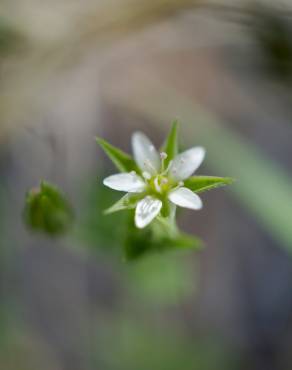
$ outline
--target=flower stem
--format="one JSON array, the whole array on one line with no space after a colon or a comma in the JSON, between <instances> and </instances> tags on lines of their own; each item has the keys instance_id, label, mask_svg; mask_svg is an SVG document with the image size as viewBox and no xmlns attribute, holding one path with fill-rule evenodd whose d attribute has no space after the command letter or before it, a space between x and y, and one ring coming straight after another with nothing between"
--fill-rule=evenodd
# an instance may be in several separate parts
<instances>
[{"instance_id":1,"label":"flower stem","mask_svg":"<svg viewBox=\"0 0 292 370\"><path fill-rule=\"evenodd\" d=\"M157 219L162 227L164 232L168 234L170 237L174 237L177 236L178 232L178 228L176 222L176 207L175 205L171 205L169 215L166 217L159 216Z\"/></svg>"}]
</instances>

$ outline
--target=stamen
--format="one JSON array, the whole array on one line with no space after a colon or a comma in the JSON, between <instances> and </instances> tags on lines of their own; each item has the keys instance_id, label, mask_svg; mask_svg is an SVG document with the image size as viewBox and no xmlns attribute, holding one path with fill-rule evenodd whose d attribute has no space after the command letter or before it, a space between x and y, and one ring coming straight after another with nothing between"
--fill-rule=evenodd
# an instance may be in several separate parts
<instances>
[{"instance_id":1,"label":"stamen","mask_svg":"<svg viewBox=\"0 0 292 370\"><path fill-rule=\"evenodd\" d=\"M171 160L168 165L167 168L160 174L163 176L167 175L167 174L169 171L172 165L173 161Z\"/></svg>"},{"instance_id":2,"label":"stamen","mask_svg":"<svg viewBox=\"0 0 292 370\"><path fill-rule=\"evenodd\" d=\"M165 160L168 156L167 153L163 152L161 152L160 155L161 160Z\"/></svg>"},{"instance_id":3,"label":"stamen","mask_svg":"<svg viewBox=\"0 0 292 370\"><path fill-rule=\"evenodd\" d=\"M163 152L160 153L161 163L161 171L162 173L165 169L165 161L168 156L167 153Z\"/></svg>"}]
</instances>

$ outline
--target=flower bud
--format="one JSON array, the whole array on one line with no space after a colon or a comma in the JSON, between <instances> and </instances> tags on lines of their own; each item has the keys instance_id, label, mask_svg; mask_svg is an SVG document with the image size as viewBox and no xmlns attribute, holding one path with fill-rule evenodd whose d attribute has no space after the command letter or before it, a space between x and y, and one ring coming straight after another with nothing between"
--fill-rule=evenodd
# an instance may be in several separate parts
<instances>
[{"instance_id":1,"label":"flower bud","mask_svg":"<svg viewBox=\"0 0 292 370\"><path fill-rule=\"evenodd\" d=\"M27 226L33 231L45 233L52 236L58 236L65 233L72 224L73 220L73 211L71 205L65 198L58 188L46 182L42 181L39 187L31 189L27 194L26 198L26 202L24 210L24 220Z\"/></svg>"}]
</instances>

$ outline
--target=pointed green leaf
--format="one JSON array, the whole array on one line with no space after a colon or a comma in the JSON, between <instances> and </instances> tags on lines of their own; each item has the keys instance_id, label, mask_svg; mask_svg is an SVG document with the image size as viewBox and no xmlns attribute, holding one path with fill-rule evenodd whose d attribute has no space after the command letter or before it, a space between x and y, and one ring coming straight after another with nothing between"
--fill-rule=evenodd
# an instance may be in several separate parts
<instances>
[{"instance_id":1,"label":"pointed green leaf","mask_svg":"<svg viewBox=\"0 0 292 370\"><path fill-rule=\"evenodd\" d=\"M166 153L167 157L165 161L165 165L167 166L170 161L178 154L178 137L177 139L178 131L178 122L177 120L173 122L173 123L170 131L163 147L162 146L162 151Z\"/></svg>"},{"instance_id":2,"label":"pointed green leaf","mask_svg":"<svg viewBox=\"0 0 292 370\"><path fill-rule=\"evenodd\" d=\"M133 159L126 153L110 144L102 138L96 137L97 142L112 161L115 164L119 171L123 172L138 171L138 169Z\"/></svg>"},{"instance_id":3,"label":"pointed green leaf","mask_svg":"<svg viewBox=\"0 0 292 370\"><path fill-rule=\"evenodd\" d=\"M189 178L184 181L184 186L197 193L203 192L209 190L219 187L232 184L234 181L234 179L226 177L226 178L219 177L205 176L194 176Z\"/></svg>"},{"instance_id":4,"label":"pointed green leaf","mask_svg":"<svg viewBox=\"0 0 292 370\"><path fill-rule=\"evenodd\" d=\"M138 195L134 194L127 194L120 199L114 204L110 207L104 211L104 214L109 214L117 212L122 210L131 209L135 208L136 205L138 200L141 198L141 194Z\"/></svg>"}]
</instances>

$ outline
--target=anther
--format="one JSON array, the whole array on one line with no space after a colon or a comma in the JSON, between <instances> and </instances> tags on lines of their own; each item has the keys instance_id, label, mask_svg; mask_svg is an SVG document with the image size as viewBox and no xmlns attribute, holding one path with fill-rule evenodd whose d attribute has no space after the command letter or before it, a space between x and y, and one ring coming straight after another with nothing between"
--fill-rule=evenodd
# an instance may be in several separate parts
<instances>
[{"instance_id":1,"label":"anther","mask_svg":"<svg viewBox=\"0 0 292 370\"><path fill-rule=\"evenodd\" d=\"M164 160L168 157L167 153L163 152L160 153L160 157L163 161Z\"/></svg>"}]
</instances>

